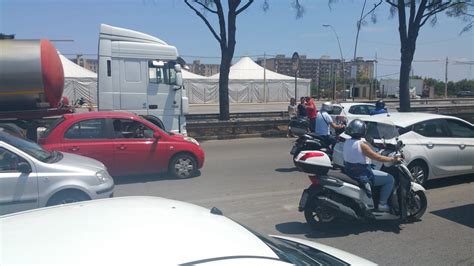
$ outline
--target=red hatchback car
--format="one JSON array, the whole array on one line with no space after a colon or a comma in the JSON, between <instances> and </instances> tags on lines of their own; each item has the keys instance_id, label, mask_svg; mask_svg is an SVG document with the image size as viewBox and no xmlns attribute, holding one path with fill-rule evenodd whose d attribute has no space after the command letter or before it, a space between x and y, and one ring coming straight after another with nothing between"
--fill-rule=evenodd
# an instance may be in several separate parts
<instances>
[{"instance_id":1,"label":"red hatchback car","mask_svg":"<svg viewBox=\"0 0 474 266\"><path fill-rule=\"evenodd\" d=\"M198 169L203 167L205 155L198 142L192 138L166 132L151 122L131 113L121 112L88 112L90 113L67 114L55 121L39 140L40 145L49 150L55 150L82 155L96 159L105 164L110 174L117 176L155 173L168 171L177 178L186 178L194 176Z\"/></svg>"}]
</instances>

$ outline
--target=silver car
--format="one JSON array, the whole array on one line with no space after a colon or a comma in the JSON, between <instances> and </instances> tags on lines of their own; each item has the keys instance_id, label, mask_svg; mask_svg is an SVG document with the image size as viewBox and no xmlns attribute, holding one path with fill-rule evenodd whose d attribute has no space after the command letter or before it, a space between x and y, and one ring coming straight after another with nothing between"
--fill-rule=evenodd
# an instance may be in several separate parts
<instances>
[{"instance_id":1,"label":"silver car","mask_svg":"<svg viewBox=\"0 0 474 266\"><path fill-rule=\"evenodd\" d=\"M96 160L81 156L57 152L48 152L37 144L28 140L11 135L0 130L0 215L36 208L86 200L113 197L114 182L103 164Z\"/></svg>"}]
</instances>

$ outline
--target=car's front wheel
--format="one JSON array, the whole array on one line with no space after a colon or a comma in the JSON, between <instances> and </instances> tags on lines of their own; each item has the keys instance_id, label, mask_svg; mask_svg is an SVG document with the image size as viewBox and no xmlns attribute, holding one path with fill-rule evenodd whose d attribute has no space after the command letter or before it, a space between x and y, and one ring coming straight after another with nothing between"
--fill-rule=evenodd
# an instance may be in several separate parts
<instances>
[{"instance_id":1,"label":"car's front wheel","mask_svg":"<svg viewBox=\"0 0 474 266\"><path fill-rule=\"evenodd\" d=\"M180 179L189 178L194 176L197 170L197 163L193 156L186 154L182 153L175 156L173 158L170 163L169 168L169 173L173 175L175 177Z\"/></svg>"},{"instance_id":2,"label":"car's front wheel","mask_svg":"<svg viewBox=\"0 0 474 266\"><path fill-rule=\"evenodd\" d=\"M410 171L412 175L415 182L420 184L424 186L428 178L428 169L426 165L420 161L416 161L414 162L409 164L408 168Z\"/></svg>"},{"instance_id":3,"label":"car's front wheel","mask_svg":"<svg viewBox=\"0 0 474 266\"><path fill-rule=\"evenodd\" d=\"M83 201L88 200L90 200L89 196L82 192L77 190L65 190L57 193L50 198L47 203L47 206L51 206L65 204Z\"/></svg>"}]
</instances>

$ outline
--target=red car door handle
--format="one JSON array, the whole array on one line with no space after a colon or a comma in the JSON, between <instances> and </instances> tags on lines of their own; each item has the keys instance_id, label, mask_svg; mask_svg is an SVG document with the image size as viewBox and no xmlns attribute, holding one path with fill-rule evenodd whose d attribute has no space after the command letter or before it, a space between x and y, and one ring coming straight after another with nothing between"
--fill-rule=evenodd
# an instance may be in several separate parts
<instances>
[{"instance_id":1,"label":"red car door handle","mask_svg":"<svg viewBox=\"0 0 474 266\"><path fill-rule=\"evenodd\" d=\"M126 146L122 145L120 146L118 146L117 149L122 150L126 150Z\"/></svg>"},{"instance_id":2,"label":"red car door handle","mask_svg":"<svg viewBox=\"0 0 474 266\"><path fill-rule=\"evenodd\" d=\"M71 146L73 147L69 148L69 151L73 151L74 152L79 151L79 147L77 146Z\"/></svg>"}]
</instances>

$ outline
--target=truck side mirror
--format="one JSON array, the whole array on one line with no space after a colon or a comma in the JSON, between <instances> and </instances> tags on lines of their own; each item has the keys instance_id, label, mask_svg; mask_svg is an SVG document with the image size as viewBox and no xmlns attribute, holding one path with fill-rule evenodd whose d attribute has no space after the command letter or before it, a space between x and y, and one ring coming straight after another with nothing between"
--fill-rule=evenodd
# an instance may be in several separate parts
<instances>
[{"instance_id":1,"label":"truck side mirror","mask_svg":"<svg viewBox=\"0 0 474 266\"><path fill-rule=\"evenodd\" d=\"M181 90L181 88L183 85L183 81L182 74L181 72L177 72L176 75L176 84L179 90L180 88Z\"/></svg>"},{"instance_id":2,"label":"truck side mirror","mask_svg":"<svg viewBox=\"0 0 474 266\"><path fill-rule=\"evenodd\" d=\"M32 172L32 170L29 164L25 162L19 162L17 168L18 166L18 170L22 173L23 173L27 174Z\"/></svg>"},{"instance_id":3,"label":"truck side mirror","mask_svg":"<svg viewBox=\"0 0 474 266\"><path fill-rule=\"evenodd\" d=\"M161 138L161 134L158 132L154 132L153 134L153 138L156 138L154 139L159 140Z\"/></svg>"}]
</instances>

